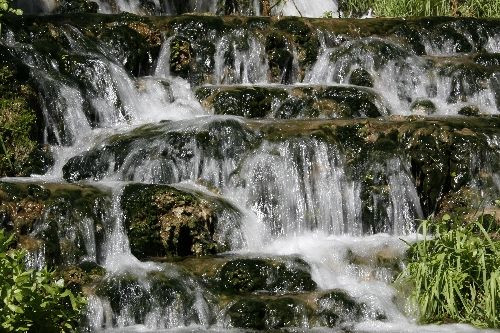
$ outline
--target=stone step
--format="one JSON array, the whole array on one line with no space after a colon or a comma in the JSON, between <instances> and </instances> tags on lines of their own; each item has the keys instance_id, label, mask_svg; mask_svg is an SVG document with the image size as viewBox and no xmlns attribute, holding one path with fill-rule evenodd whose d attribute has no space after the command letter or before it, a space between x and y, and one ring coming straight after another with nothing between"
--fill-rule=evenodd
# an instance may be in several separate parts
<instances>
[{"instance_id":1,"label":"stone step","mask_svg":"<svg viewBox=\"0 0 500 333\"><path fill-rule=\"evenodd\" d=\"M120 218L113 209L113 200L118 201L125 216L123 222L133 255L140 259L150 256L200 256L214 254L234 248L241 247L241 212L222 198L195 190L164 185L130 184L116 184L115 188L104 185L47 183L33 180L23 181L0 181L0 227L15 233L18 240L18 245L28 251L28 263L32 268L77 266L83 263L100 263L106 254L106 243L114 230L113 221Z\"/></svg>"},{"instance_id":2,"label":"stone step","mask_svg":"<svg viewBox=\"0 0 500 333\"><path fill-rule=\"evenodd\" d=\"M111 177L115 179L140 181L146 180L163 183L175 183L186 180L207 182L222 192L231 188L245 188L260 184L251 178L254 173L263 174L258 167L262 162L273 175L264 186L282 186L282 175L272 172L289 172L296 169L299 185L299 178L310 173L320 175L329 170L339 169L346 173L347 179L361 184L361 192L367 194L367 199L376 193L387 195L389 177L394 171L387 169L391 161L400 161L404 167L400 170L411 179L421 200L424 216L436 211L438 203L447 194L468 186L479 187L494 194L498 189L495 183L500 164L498 141L500 118L495 116L431 118L417 117L391 117L380 119L293 120L246 120L242 118L223 116L212 116L183 121L170 122L140 127L126 134L117 135L95 144L94 148L69 160L63 169L65 179L75 181ZM314 166L318 163L326 163L327 167ZM323 149L326 155L318 155Z\"/></svg>"},{"instance_id":3,"label":"stone step","mask_svg":"<svg viewBox=\"0 0 500 333\"><path fill-rule=\"evenodd\" d=\"M380 96L373 90L368 88L344 85L323 86L319 85L231 85L227 86L204 86L197 89L196 94L202 105L213 114L242 116L248 118L275 118L282 119L305 118L375 118L391 114L389 110Z\"/></svg>"}]
</instances>

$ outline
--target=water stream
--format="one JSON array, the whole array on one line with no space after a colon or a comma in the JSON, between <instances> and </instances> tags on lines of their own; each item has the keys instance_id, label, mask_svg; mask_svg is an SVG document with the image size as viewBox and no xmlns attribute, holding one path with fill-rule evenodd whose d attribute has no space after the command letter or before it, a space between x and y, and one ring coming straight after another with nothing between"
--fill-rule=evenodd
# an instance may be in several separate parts
<instances>
[{"instance_id":1,"label":"water stream","mask_svg":"<svg viewBox=\"0 0 500 333\"><path fill-rule=\"evenodd\" d=\"M75 27L63 25L60 31L68 46L68 55L83 58L77 71L67 71L12 32L1 42L29 68L31 77L37 82L46 126L45 139L55 157L55 164L46 175L33 175L32 179L48 183L78 180L111 193L104 219L105 238L97 244L92 219L86 219L82 225L84 261L95 262L106 269L103 286L120 297L118 309L112 306L113 300L97 294L89 297L87 329L92 332L235 331L212 290L175 264L158 261L141 261L132 254L121 203L124 188L128 183L170 184L179 189L201 193L211 200L224 202L229 208L219 214L217 236L230 239L230 248L221 257L232 258L301 258L307 265L318 292L340 289L364 306L362 314L344 328L359 332L473 332L480 331L466 325L417 326L411 309L405 309L392 283L407 247L403 241L412 242L417 238L415 220L425 216L409 161L405 156L388 156L364 164L374 178L382 177L385 191L370 196L375 220L367 222L362 199L366 178L357 177L350 167L352 156L345 155L340 144L312 136L269 138L256 128L281 122L273 117L251 121L235 115L214 115L212 109L204 107L195 94L197 86L171 72L172 35L165 37L154 68L148 76L134 77L104 45L89 46L86 36ZM430 100L435 106L434 116L456 115L463 106L478 105L484 115L498 115L498 83L495 75L478 83L477 73L459 69L447 71L438 66L443 57L457 56L452 46L426 43L427 56L417 56L392 41L377 37L358 38L336 46L334 37L323 33L317 60L304 72L297 61L291 63L287 80L275 82L269 78L270 64L265 46L259 37L243 30L229 32L215 42L213 75L200 86L211 88L249 87L295 89L315 87L354 87L351 78L355 70L363 69L374 77L373 87L365 90L376 95L384 115L407 116L416 112L412 105L415 101ZM335 0L312 1L295 0L275 9L281 14L317 17L328 11L337 12ZM38 269L46 263L43 250L29 254L28 265ZM215 11L215 2L189 1L193 11ZM118 11L138 12L138 1L115 1ZM305 315L297 330L338 331L312 325ZM489 53L499 52L498 34L491 36L486 44ZM174 13L168 1L152 1L167 14ZM107 1L100 0L100 12L114 12ZM234 40L246 38L249 47L241 51ZM488 162L478 155L477 168L488 168ZM498 150L498 133L488 138ZM500 190L498 170L491 170L496 176L496 191ZM277 99L272 105L277 111L283 104ZM377 52L381 48L391 53L386 57ZM290 54L300 53L290 45ZM392 264L380 264L384 257Z\"/></svg>"}]
</instances>

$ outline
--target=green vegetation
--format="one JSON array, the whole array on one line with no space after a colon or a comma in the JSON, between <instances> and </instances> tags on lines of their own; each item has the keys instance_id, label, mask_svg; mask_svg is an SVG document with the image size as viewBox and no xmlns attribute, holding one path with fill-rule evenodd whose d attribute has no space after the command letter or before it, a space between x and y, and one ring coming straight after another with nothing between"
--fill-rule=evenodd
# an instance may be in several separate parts
<instances>
[{"instance_id":1,"label":"green vegetation","mask_svg":"<svg viewBox=\"0 0 500 333\"><path fill-rule=\"evenodd\" d=\"M341 0L338 6L345 16L360 16L367 12L371 8L376 16L389 17L431 16L459 16L482 17L500 17L500 0L494 0L410 0L406 1L396 0Z\"/></svg>"},{"instance_id":2,"label":"green vegetation","mask_svg":"<svg viewBox=\"0 0 500 333\"><path fill-rule=\"evenodd\" d=\"M32 129L36 124L36 116L29 106L27 100L24 96L33 94L27 86L21 86L18 92L12 92L12 87L16 85L14 74L7 66L0 67L0 176L16 174L14 173L21 168L20 164L27 160L32 151L36 148L36 142L30 138Z\"/></svg>"},{"instance_id":3,"label":"green vegetation","mask_svg":"<svg viewBox=\"0 0 500 333\"><path fill-rule=\"evenodd\" d=\"M12 2L9 0L0 0L0 18L2 17L4 13L9 13L17 15L22 15L23 11L19 9L15 9L11 8L10 3ZM1 34L1 21L0 23L0 36Z\"/></svg>"},{"instance_id":4,"label":"green vegetation","mask_svg":"<svg viewBox=\"0 0 500 333\"><path fill-rule=\"evenodd\" d=\"M85 300L81 296L73 294L70 290L65 288L63 280L56 280L54 273L44 269L40 271L26 270L24 264L25 252L17 249L12 249L13 236L7 236L4 231L0 228L0 299L2 303L0 307L0 331L5 332L75 332L79 323L81 312L85 305Z\"/></svg>"},{"instance_id":5,"label":"green vegetation","mask_svg":"<svg viewBox=\"0 0 500 333\"><path fill-rule=\"evenodd\" d=\"M496 328L500 327L500 318L498 314L500 307L500 241L498 237L499 227L494 217L490 215L483 215L475 223L464 223L459 219L452 218L446 213L440 221L424 221L421 226L424 239L412 245L409 250L409 264L396 281L402 286L412 286L412 302L418 306L421 323L435 323L456 322L467 323L480 327L487 327Z\"/></svg>"}]
</instances>

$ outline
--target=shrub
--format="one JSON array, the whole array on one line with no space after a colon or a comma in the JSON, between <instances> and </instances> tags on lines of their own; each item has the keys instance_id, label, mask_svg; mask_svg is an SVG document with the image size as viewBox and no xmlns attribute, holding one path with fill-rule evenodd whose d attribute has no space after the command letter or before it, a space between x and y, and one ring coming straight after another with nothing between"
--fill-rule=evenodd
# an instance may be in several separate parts
<instances>
[{"instance_id":1,"label":"shrub","mask_svg":"<svg viewBox=\"0 0 500 333\"><path fill-rule=\"evenodd\" d=\"M74 294L64 287L64 280L55 280L54 273L44 269L40 271L26 270L24 263L25 252L17 249L11 249L13 237L8 237L2 229L0 229L0 303L0 331L13 332L52 332L74 332L80 321L81 312L86 303L83 297Z\"/></svg>"},{"instance_id":2,"label":"shrub","mask_svg":"<svg viewBox=\"0 0 500 333\"><path fill-rule=\"evenodd\" d=\"M489 233L498 232L498 226L494 218L480 218L477 222L466 224L459 222L452 222L449 215L445 215L442 220L437 222L424 221L420 227L424 238L411 246L408 253L408 264L396 281L402 286L409 284L412 288L412 294L411 301L418 306L421 323L457 322L468 323L476 326L498 328L500 323L498 312L500 308L500 241L492 239ZM429 230L432 226L433 237L429 237Z\"/></svg>"}]
</instances>

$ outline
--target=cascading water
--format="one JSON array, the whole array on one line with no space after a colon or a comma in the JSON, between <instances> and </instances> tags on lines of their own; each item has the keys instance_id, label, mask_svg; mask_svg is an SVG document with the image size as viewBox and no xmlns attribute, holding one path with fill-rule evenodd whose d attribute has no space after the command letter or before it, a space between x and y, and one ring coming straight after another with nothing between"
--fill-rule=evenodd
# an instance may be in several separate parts
<instances>
[{"instance_id":1,"label":"cascading water","mask_svg":"<svg viewBox=\"0 0 500 333\"><path fill-rule=\"evenodd\" d=\"M439 62L457 51L451 44L425 43L426 56L409 51L392 39L367 37L345 40L323 31L316 44L320 50L314 62L305 70L305 48L290 41L282 44L275 35L263 41L258 34L244 29L227 30L217 39L214 30L199 38L213 39L206 60L199 54L189 61L204 63L212 71L197 76L199 89L178 75L173 56L184 59L174 36L165 34L150 76L133 77L122 61L101 42L92 41L92 33L64 24L52 31L68 48L60 60L50 52L44 54L12 30L1 43L9 53L23 62L38 87L45 125L44 142L52 145L56 163L46 175L33 177L40 182L82 181L75 186L92 186L106 194L92 196L94 211L72 210L65 197L57 198L64 204L48 211L29 237L46 236L49 226L57 225L61 244L76 244L80 251L66 251L59 260L70 266L91 262L107 271L97 286L90 287L86 328L90 332L110 331L215 330L256 327L239 325L238 318L253 311L242 305L247 295L255 308L266 307L266 321L257 329L291 327L303 330L327 326L359 332L476 332L472 327L456 325L420 327L404 312L392 283L402 264L407 244L416 239L416 221L436 209L422 194L429 178L419 178L417 166L427 163L417 154L408 157L393 147L393 136L405 138L405 122L398 122L391 133L388 115L418 115L407 123L428 121L415 110L415 101L431 100L438 116L456 115L462 107L472 104L480 106L483 114L496 115L498 86L494 78ZM142 241L135 231L174 235L175 220L200 214L209 225L208 207L216 207L212 237L223 246L224 253L214 257L172 259L153 252L142 255L138 249ZM500 192L500 183L495 160L498 155L498 131L481 136L493 153L470 152L472 162L465 166L454 160L448 176L459 171L470 176L467 186L480 188L486 182L484 174L493 174L492 192ZM274 10L286 15L315 16L338 11L335 1L289 1ZM157 214L158 224L135 229L127 205L137 201L166 211ZM298 100L299 108L329 109L336 112L313 113L307 120L277 119L290 101ZM263 99L273 111L253 121L231 113L227 105L255 107ZM248 274L265 274L258 282L248 295L227 286L225 277L244 280ZM29 267L40 268L52 259L44 246L32 250L26 259ZM99 1L101 12L138 11L138 2L116 1L114 9ZM143 203L138 193L125 194L129 185L139 184L149 190L171 185L166 192L148 194ZM273 302L282 302L292 309L294 321L281 323ZM476 127L456 129L464 143L453 147L458 154L467 149L467 139ZM373 80L372 87L362 87L353 80L356 70L366 72ZM215 2L190 1L191 8L201 11L215 11ZM182 203L169 210L161 205L180 190ZM217 98L227 94L226 115L215 115ZM476 49L497 50L498 33ZM252 99L249 92L273 90L273 98ZM192 246L187 250L172 240L180 257L202 249ZM369 122L365 110L377 110L380 119ZM182 206L198 197L198 212ZM184 33L181 37L193 44L189 29L173 28ZM173 9L168 2L153 2L155 6ZM443 132L439 139L449 143L451 134ZM313 302L315 306L312 320L306 309ZM348 113L351 99L362 100ZM367 141L357 142L355 137L362 131ZM430 127L442 129L438 119ZM199 93L213 89L209 98ZM256 273L248 265L264 268ZM409 138L405 147L417 145ZM146 216L152 208L142 207ZM484 78L476 87L476 77ZM363 150L374 142L373 149Z\"/></svg>"},{"instance_id":2,"label":"cascading water","mask_svg":"<svg viewBox=\"0 0 500 333\"><path fill-rule=\"evenodd\" d=\"M333 0L321 0L317 1L297 0L287 0L289 1L284 1L279 5L274 8L276 15L290 16L313 17L321 17L328 14L334 16L338 16L338 12L337 1Z\"/></svg>"},{"instance_id":3,"label":"cascading water","mask_svg":"<svg viewBox=\"0 0 500 333\"><path fill-rule=\"evenodd\" d=\"M99 12L108 14L112 13L127 12L137 14L153 14L172 15L181 14L187 12L197 12L201 13L208 12L215 14L220 14L224 12L227 5L216 0L190 0L181 5L174 0L153 0L149 1L131 0L96 0ZM337 2L334 0L318 0L313 2L301 0L288 0L276 5L274 0L270 2L276 15L289 16L314 17L321 17L327 14L338 16ZM50 13L57 9L59 3L54 0L35 0L28 3L19 0L14 2L16 8L22 8L25 12L30 14L37 13ZM247 8L239 10L242 14L259 16L261 12L260 0L250 0Z\"/></svg>"}]
</instances>

